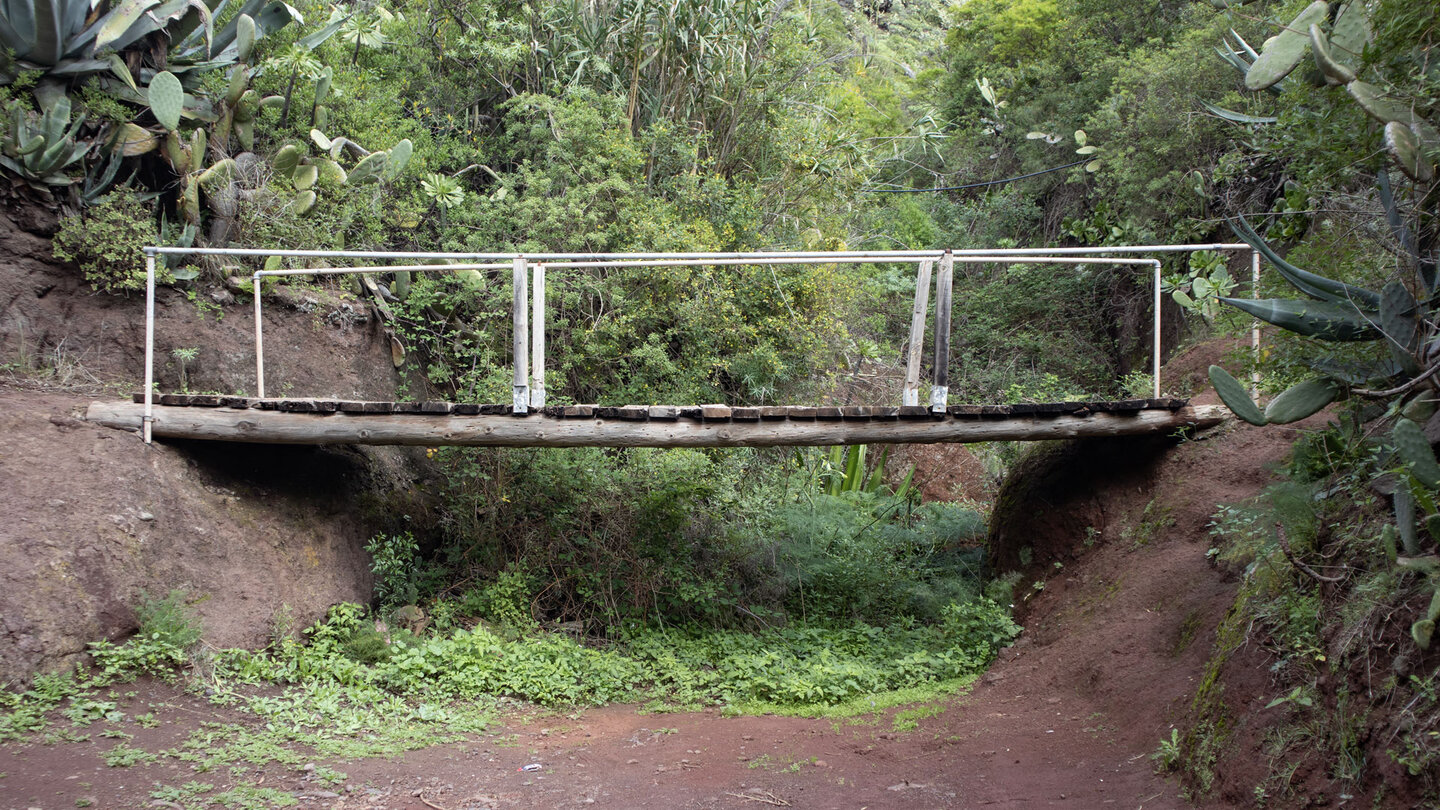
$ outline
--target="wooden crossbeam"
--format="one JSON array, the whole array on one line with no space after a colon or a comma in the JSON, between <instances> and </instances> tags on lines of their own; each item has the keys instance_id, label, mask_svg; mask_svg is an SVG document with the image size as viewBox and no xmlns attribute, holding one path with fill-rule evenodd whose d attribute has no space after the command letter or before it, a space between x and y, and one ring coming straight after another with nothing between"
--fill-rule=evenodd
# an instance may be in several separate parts
<instances>
[{"instance_id":1,"label":"wooden crossbeam","mask_svg":"<svg viewBox=\"0 0 1440 810\"><path fill-rule=\"evenodd\" d=\"M1133 400L1123 402L985 406L953 405L938 413L924 407L826 406L777 406L745 408L722 406L552 406L517 414L510 405L470 405L443 403L361 403L306 399L270 399L216 404L214 396L187 400L175 399L154 408L153 435L158 437L287 444L365 444L499 446L618 446L689 447L722 446L819 446L874 443L922 443L1032 440L1167 433L1187 427L1206 428L1220 423L1225 409L1213 406L1189 406L1182 400ZM96 401L86 413L91 422L125 430L141 429L143 404Z\"/></svg>"}]
</instances>

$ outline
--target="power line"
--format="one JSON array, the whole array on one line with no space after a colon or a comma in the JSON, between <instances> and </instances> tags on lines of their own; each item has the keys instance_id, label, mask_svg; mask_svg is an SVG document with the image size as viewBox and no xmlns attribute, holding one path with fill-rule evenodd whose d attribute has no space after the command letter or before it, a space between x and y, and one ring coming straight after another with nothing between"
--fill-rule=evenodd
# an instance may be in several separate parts
<instances>
[{"instance_id":1,"label":"power line","mask_svg":"<svg viewBox=\"0 0 1440 810\"><path fill-rule=\"evenodd\" d=\"M1008 183L1048 173L1062 170L1087 163L1091 159L1084 159L1067 164L1030 173L1003 179L947 187L912 189L914 188L890 189L861 189L862 192L875 193L916 193L964 190Z\"/></svg>"}]
</instances>

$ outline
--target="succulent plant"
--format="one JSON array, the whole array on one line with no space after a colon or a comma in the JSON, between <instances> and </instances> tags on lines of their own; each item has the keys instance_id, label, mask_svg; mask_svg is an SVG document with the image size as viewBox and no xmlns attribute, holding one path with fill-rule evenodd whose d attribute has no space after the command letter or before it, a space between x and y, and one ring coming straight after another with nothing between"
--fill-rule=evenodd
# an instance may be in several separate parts
<instances>
[{"instance_id":1,"label":"succulent plant","mask_svg":"<svg viewBox=\"0 0 1440 810\"><path fill-rule=\"evenodd\" d=\"M413 153L413 143L408 139L403 139L389 150L372 152L343 136L332 139L317 129L311 129L311 141L327 154L313 156L296 144L287 144L276 153L272 164L276 173L289 179L298 192L292 206L295 213L303 215L313 209L325 188L338 186L353 187L395 178ZM340 162L342 155L347 153L360 159L348 171Z\"/></svg>"},{"instance_id":2,"label":"succulent plant","mask_svg":"<svg viewBox=\"0 0 1440 810\"><path fill-rule=\"evenodd\" d=\"M86 141L77 141L76 135L86 118L83 114L71 122L71 105L68 97L60 96L40 115L26 111L18 102L10 105L5 127L0 136L0 165L40 190L53 186L68 186L77 181L65 171L82 160L91 145Z\"/></svg>"},{"instance_id":3,"label":"succulent plant","mask_svg":"<svg viewBox=\"0 0 1440 810\"><path fill-rule=\"evenodd\" d=\"M1399 471L1393 487L1394 524L1386 526L1380 537L1388 558L1403 569L1424 575L1437 587L1427 614L1410 627L1415 644L1428 648L1440 613L1440 560L1433 545L1440 540L1440 465L1423 425L1435 415L1440 397L1440 273L1440 210L1435 157L1440 151L1440 131L1415 110L1426 107L1398 97L1381 85L1361 78L1366 67L1360 58L1370 37L1369 4L1354 0L1344 3L1312 2L1257 54L1237 35L1219 54L1246 74L1247 89L1274 91L1310 54L1326 84L1344 88L1349 97L1384 128L1384 147L1389 159L1415 187L1415 211L1407 217L1397 203L1388 169L1377 172L1377 192L1400 257L1398 277L1377 291L1354 286L1301 269L1286 261L1242 216L1231 223L1238 237L1260 252L1304 298L1259 300L1224 298L1224 302L1288 331L1325 341L1377 341L1385 347L1387 358L1356 369L1325 358L1312 364L1322 376L1297 384L1274 398L1262 412L1237 379L1215 366L1209 372L1217 394L1241 419L1256 425L1297 421L1342 397L1356 395L1390 404L1383 412L1394 422L1389 435L1392 469ZM1236 121L1239 115L1212 108L1218 114Z\"/></svg>"}]
</instances>

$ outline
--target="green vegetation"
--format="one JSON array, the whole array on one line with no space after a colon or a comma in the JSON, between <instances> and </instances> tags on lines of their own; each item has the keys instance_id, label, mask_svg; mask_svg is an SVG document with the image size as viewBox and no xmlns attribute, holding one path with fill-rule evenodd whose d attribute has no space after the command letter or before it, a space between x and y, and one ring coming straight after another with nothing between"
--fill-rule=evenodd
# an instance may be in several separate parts
<instances>
[{"instance_id":1,"label":"green vegetation","mask_svg":"<svg viewBox=\"0 0 1440 810\"><path fill-rule=\"evenodd\" d=\"M694 2L363 4L15 1L29 27L0 26L0 169L17 196L64 210L54 250L102 294L129 294L143 284L139 245L571 251L912 248L1247 241L1266 255L1266 277L1251 291L1243 259L1209 251L1166 259L1168 341L1238 334L1256 314L1279 328L1237 372L1260 371L1263 408L1233 373L1212 372L1218 394L1251 424L1292 424L1326 407L1342 409L1341 425L1298 441L1288 480L1259 501L1220 510L1214 559L1245 577L1191 710L1156 758L1206 791L1241 724L1224 695L1224 666L1246 641L1259 641L1275 665L1273 773L1254 795L1279 799L1305 755L1346 785L1366 782L1384 755L1436 794L1434 631L1440 616L1440 466L1423 431L1435 411L1440 89L1433 2L977 0L961 3ZM1017 632L1003 609L1020 573L992 581L982 565L983 517L954 505L927 503L874 451L441 450L428 454L431 488L371 502L376 611L343 605L302 644L286 637L264 652L199 653L179 594L153 603L135 640L97 646L90 680L40 679L24 696L4 695L3 739L45 732L60 711L74 730L118 721L92 686L138 672L210 678L214 693L268 719L264 733L217 729L182 755L207 770L244 759L286 762L295 743L333 751L388 751L483 727L487 696L510 695L550 705L639 699L657 705L837 712L894 699L903 684L961 685ZM790 402L861 396L899 369L915 282L908 269L818 264L763 268L551 269L548 323L551 402ZM1133 395L1148 390L1149 279L1126 268L1029 264L958 268L950 396L988 402ZM378 276L376 291L410 397L501 402L510 399L509 286L474 270ZM233 265L165 263L160 280L198 291L260 267L238 258ZM1129 539L1141 546L1168 528L1170 516L1146 507ZM240 686L279 683L282 694L259 699ZM1381 751L1370 722L1395 723ZM1011 451L987 447L981 454L1002 468ZM1389 673L1359 690L1357 671ZM216 802L279 801L238 793Z\"/></svg>"}]
</instances>

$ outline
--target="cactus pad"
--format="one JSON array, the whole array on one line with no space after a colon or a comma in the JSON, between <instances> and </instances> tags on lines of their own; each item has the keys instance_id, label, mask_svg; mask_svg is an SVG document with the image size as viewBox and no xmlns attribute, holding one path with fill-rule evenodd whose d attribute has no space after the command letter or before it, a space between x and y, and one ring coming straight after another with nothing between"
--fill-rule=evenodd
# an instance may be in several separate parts
<instances>
[{"instance_id":1,"label":"cactus pad","mask_svg":"<svg viewBox=\"0 0 1440 810\"><path fill-rule=\"evenodd\" d=\"M1355 80L1356 76L1355 72L1335 58L1331 52L1328 39L1324 35L1317 24L1311 24L1309 29L1312 51L1317 65L1325 76L1329 84L1336 85L1343 85Z\"/></svg>"},{"instance_id":2,"label":"cactus pad","mask_svg":"<svg viewBox=\"0 0 1440 810\"><path fill-rule=\"evenodd\" d=\"M1401 458L1412 465L1411 469L1416 479L1426 486L1432 488L1440 487L1440 463L1437 463L1433 450L1420 425L1412 420L1402 418L1396 423L1392 435Z\"/></svg>"},{"instance_id":3,"label":"cactus pad","mask_svg":"<svg viewBox=\"0 0 1440 810\"><path fill-rule=\"evenodd\" d=\"M1419 183L1428 183L1435 178L1435 168L1426 157L1419 140L1411 128L1397 121L1391 121L1385 125L1385 141L1387 150L1403 173L1411 179Z\"/></svg>"},{"instance_id":4,"label":"cactus pad","mask_svg":"<svg viewBox=\"0 0 1440 810\"><path fill-rule=\"evenodd\" d=\"M303 215L312 210L316 203L317 197L313 190L300 191L295 200L295 213Z\"/></svg>"},{"instance_id":5,"label":"cactus pad","mask_svg":"<svg viewBox=\"0 0 1440 810\"><path fill-rule=\"evenodd\" d=\"M173 131L178 129L184 102L184 91L178 78L168 71L162 71L153 78L147 90L149 105L157 121L167 130Z\"/></svg>"},{"instance_id":6,"label":"cactus pad","mask_svg":"<svg viewBox=\"0 0 1440 810\"><path fill-rule=\"evenodd\" d=\"M1328 16L1328 3L1323 0L1315 0L1283 30L1279 34L1267 41L1260 55L1251 66L1245 77L1246 88L1252 90L1263 90L1276 84L1285 78L1302 60L1309 42L1308 28L1311 24L1323 21Z\"/></svg>"},{"instance_id":7,"label":"cactus pad","mask_svg":"<svg viewBox=\"0 0 1440 810\"><path fill-rule=\"evenodd\" d=\"M1339 392L1338 386L1331 379L1316 379L1303 382L1289 388L1273 399L1265 408L1264 415L1267 422L1275 424L1286 424L1301 420L1317 412L1334 401Z\"/></svg>"},{"instance_id":8,"label":"cactus pad","mask_svg":"<svg viewBox=\"0 0 1440 810\"><path fill-rule=\"evenodd\" d=\"M1222 402L1241 419L1253 425L1261 426L1268 424L1265 415L1253 401L1240 382L1221 367L1213 365L1209 367L1208 376Z\"/></svg>"}]
</instances>

